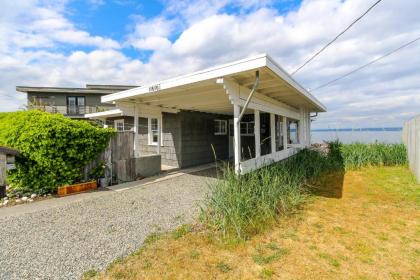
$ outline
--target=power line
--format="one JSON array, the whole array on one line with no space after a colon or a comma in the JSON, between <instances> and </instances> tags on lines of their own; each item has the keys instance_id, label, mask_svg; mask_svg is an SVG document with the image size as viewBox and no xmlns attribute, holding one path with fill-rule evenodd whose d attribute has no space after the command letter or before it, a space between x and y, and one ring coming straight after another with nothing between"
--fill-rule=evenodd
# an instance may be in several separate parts
<instances>
[{"instance_id":1,"label":"power line","mask_svg":"<svg viewBox=\"0 0 420 280\"><path fill-rule=\"evenodd\" d=\"M420 37L408 42L401 46L389 52L384 55L369 62L345 74L339 77L319 86L315 88L310 90L310 92L314 91L327 86L340 80L348 76L365 68L372 64L377 62L382 59L387 57L410 45L420 40Z\"/></svg>"},{"instance_id":2,"label":"power line","mask_svg":"<svg viewBox=\"0 0 420 280\"><path fill-rule=\"evenodd\" d=\"M377 0L374 4L367 9L363 14L356 19L345 29L341 32L332 40L317 52L299 67L294 71L290 74L292 75L296 74L298 71L308 64L314 59L322 52L332 44L347 31L355 24L359 21L371 10L378 4L383 0Z\"/></svg>"}]
</instances>

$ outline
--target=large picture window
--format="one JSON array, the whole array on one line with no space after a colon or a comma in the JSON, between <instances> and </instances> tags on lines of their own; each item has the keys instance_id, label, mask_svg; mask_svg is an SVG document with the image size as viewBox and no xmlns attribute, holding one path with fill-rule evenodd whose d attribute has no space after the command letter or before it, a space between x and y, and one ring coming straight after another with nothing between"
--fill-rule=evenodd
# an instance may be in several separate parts
<instances>
[{"instance_id":1,"label":"large picture window","mask_svg":"<svg viewBox=\"0 0 420 280\"><path fill-rule=\"evenodd\" d=\"M215 135L227 135L227 121L225 120L214 120L215 130Z\"/></svg>"}]
</instances>

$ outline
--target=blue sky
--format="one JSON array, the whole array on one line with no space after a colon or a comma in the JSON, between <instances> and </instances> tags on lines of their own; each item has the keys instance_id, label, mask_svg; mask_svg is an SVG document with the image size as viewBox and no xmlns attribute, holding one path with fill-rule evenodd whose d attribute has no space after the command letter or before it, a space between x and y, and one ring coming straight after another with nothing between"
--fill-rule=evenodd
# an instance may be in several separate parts
<instances>
[{"instance_id":1,"label":"blue sky","mask_svg":"<svg viewBox=\"0 0 420 280\"><path fill-rule=\"evenodd\" d=\"M100 36L111 38L117 41L124 41L127 37L127 33L132 32L135 27L136 19L149 20L164 14L168 18L177 18L176 12L165 11L165 1L145 1L123 0L100 0L86 1L78 0L69 2L67 12L67 16L76 26L93 34ZM302 1L295 0L284 0L280 1L267 2L264 6L274 9L280 14L285 14L298 8ZM218 13L234 14L249 13L254 11L257 6L255 6L243 9L240 4L232 2L221 8ZM121 50L125 55L134 59L139 58L147 61L152 53L151 51L137 50L131 46L124 46ZM172 43L178 38L182 31L181 29L175 31L167 37ZM87 51L93 48L79 47L80 50ZM70 47L65 51L74 51L74 48Z\"/></svg>"},{"instance_id":2,"label":"blue sky","mask_svg":"<svg viewBox=\"0 0 420 280\"><path fill-rule=\"evenodd\" d=\"M307 0L303 1L283 0L173 0L151 1L117 0L17 0L2 2L0 16L0 111L12 111L21 108L26 102L24 94L14 92L16 85L42 86L72 86L83 87L86 83L123 84L139 84L183 74L261 53L268 53L287 71L291 72L373 4L375 0ZM402 126L403 121L419 113L420 103L420 67L420 42L326 88L312 92L328 107L328 112L320 115L314 124L314 128ZM398 1L384 0L342 37L294 77L299 82L306 88L311 89L348 72L419 36L420 22L417 11L418 0L404 0Z\"/></svg>"}]
</instances>

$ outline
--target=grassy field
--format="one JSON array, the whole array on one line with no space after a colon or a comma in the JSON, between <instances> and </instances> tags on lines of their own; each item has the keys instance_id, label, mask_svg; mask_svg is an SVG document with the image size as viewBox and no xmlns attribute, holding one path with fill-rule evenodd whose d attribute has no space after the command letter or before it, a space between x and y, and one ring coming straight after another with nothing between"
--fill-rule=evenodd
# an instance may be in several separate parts
<instances>
[{"instance_id":1,"label":"grassy field","mask_svg":"<svg viewBox=\"0 0 420 280\"><path fill-rule=\"evenodd\" d=\"M319 183L312 187L313 196L296 211L279 219L271 226L246 241L228 242L218 239L203 226L184 226L170 234L150 236L142 249L130 256L111 265L105 273L87 272L85 278L104 279L407 279L416 280L420 279L420 188L406 166L390 167L379 166L344 172L334 172L322 177Z\"/></svg>"}]
</instances>

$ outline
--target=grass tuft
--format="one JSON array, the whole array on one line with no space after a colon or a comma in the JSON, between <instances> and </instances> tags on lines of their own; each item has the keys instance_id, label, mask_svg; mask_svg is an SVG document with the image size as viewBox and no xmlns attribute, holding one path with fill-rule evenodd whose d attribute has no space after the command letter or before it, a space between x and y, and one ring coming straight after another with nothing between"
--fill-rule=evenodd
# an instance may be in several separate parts
<instances>
[{"instance_id":1,"label":"grass tuft","mask_svg":"<svg viewBox=\"0 0 420 280\"><path fill-rule=\"evenodd\" d=\"M233 269L229 268L231 267L229 266L223 262L219 262L216 266L221 272L226 273L227 273Z\"/></svg>"},{"instance_id":2,"label":"grass tuft","mask_svg":"<svg viewBox=\"0 0 420 280\"><path fill-rule=\"evenodd\" d=\"M87 280L95 277L99 274L97 270L93 269L91 269L85 272L84 273L82 277L83 280Z\"/></svg>"},{"instance_id":3,"label":"grass tuft","mask_svg":"<svg viewBox=\"0 0 420 280\"><path fill-rule=\"evenodd\" d=\"M190 232L192 231L192 226L188 224L184 224L179 227L174 231L172 232L172 236L174 239L178 239L184 236Z\"/></svg>"}]
</instances>

